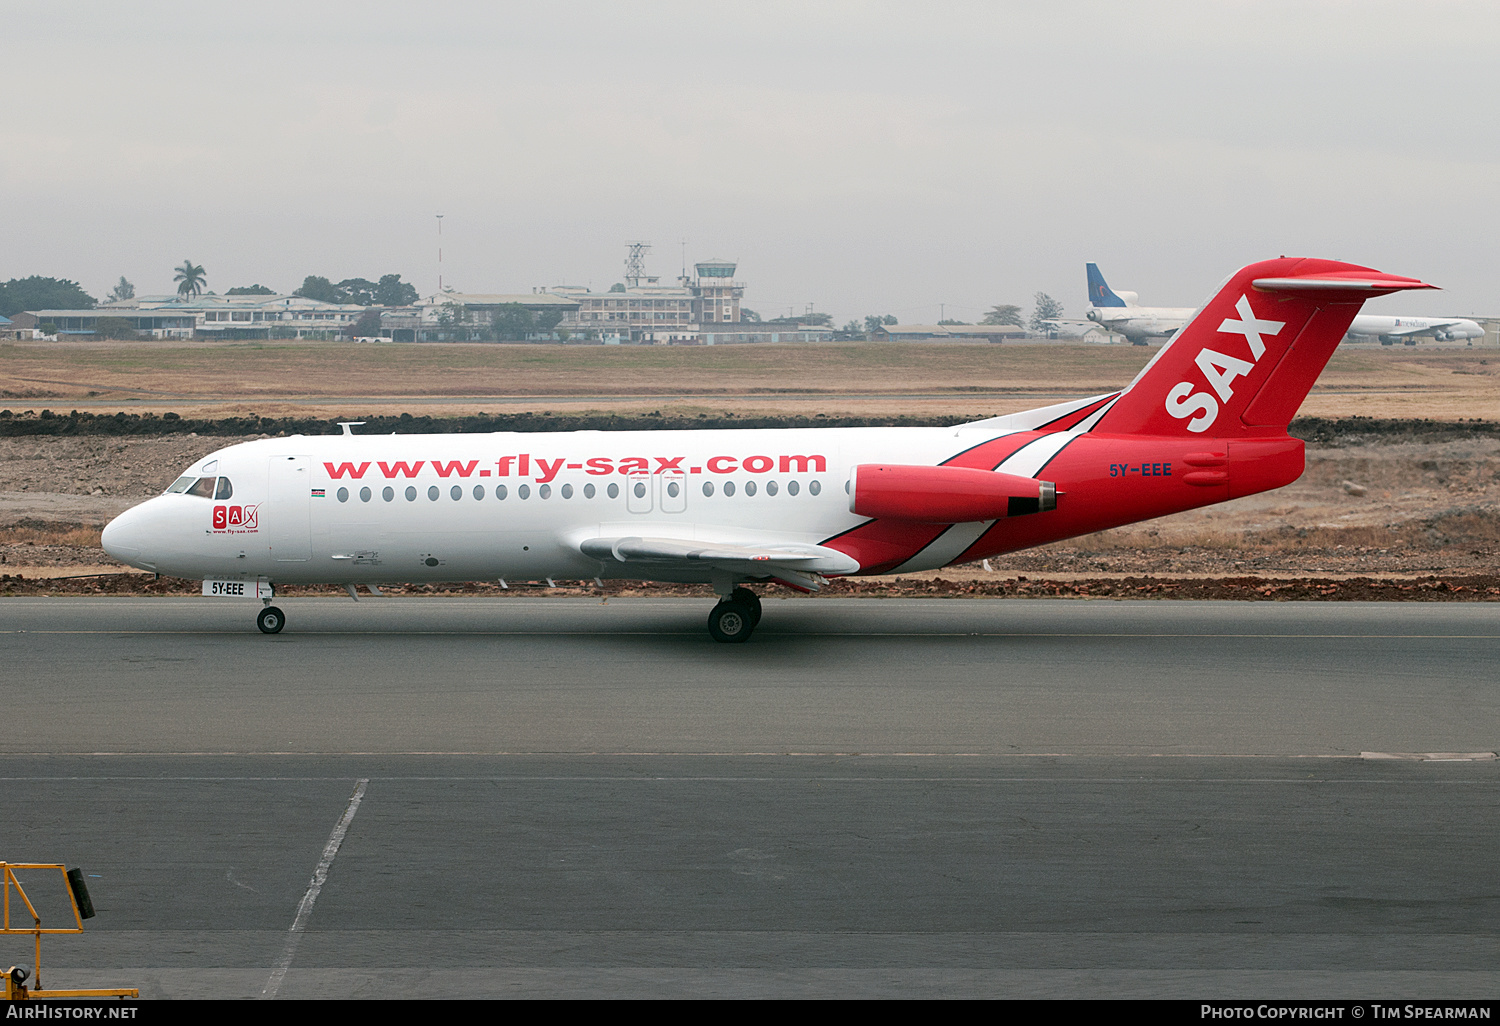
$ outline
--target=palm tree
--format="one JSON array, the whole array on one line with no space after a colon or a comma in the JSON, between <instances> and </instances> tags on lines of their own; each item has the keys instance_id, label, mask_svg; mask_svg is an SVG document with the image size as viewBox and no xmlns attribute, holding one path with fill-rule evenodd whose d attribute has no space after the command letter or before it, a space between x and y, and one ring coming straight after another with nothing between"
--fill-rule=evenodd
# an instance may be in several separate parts
<instances>
[{"instance_id":1,"label":"palm tree","mask_svg":"<svg viewBox=\"0 0 1500 1026\"><path fill-rule=\"evenodd\" d=\"M194 297L200 294L206 281L205 268L200 265L195 265L189 260L185 260L183 265L176 269L174 280L179 283L177 290L179 296L183 298Z\"/></svg>"}]
</instances>

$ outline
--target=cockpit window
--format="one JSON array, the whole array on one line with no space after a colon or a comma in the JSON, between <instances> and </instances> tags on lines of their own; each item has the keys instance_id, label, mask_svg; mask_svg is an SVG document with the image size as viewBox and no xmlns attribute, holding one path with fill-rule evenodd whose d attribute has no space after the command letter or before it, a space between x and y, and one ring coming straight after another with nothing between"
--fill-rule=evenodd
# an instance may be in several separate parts
<instances>
[{"instance_id":1,"label":"cockpit window","mask_svg":"<svg viewBox=\"0 0 1500 1026\"><path fill-rule=\"evenodd\" d=\"M206 477L198 480L199 481L187 490L187 494L197 496L211 498L214 493L216 478L212 477Z\"/></svg>"},{"instance_id":2,"label":"cockpit window","mask_svg":"<svg viewBox=\"0 0 1500 1026\"><path fill-rule=\"evenodd\" d=\"M229 477L218 477L218 482L214 497L217 500L225 500L231 498L233 493L233 488Z\"/></svg>"},{"instance_id":3,"label":"cockpit window","mask_svg":"<svg viewBox=\"0 0 1500 1026\"><path fill-rule=\"evenodd\" d=\"M176 494L185 492L194 484L197 479L195 476L189 475L178 478L165 492L169 494Z\"/></svg>"}]
</instances>

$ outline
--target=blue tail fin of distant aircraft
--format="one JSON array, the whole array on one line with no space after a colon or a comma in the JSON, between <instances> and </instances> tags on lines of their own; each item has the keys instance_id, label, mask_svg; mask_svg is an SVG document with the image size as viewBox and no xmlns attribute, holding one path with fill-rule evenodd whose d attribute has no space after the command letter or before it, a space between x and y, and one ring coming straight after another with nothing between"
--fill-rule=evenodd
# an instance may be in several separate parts
<instances>
[{"instance_id":1,"label":"blue tail fin of distant aircraft","mask_svg":"<svg viewBox=\"0 0 1500 1026\"><path fill-rule=\"evenodd\" d=\"M1091 262L1086 264L1089 302L1096 307L1123 307L1128 305L1109 288L1096 264Z\"/></svg>"}]
</instances>

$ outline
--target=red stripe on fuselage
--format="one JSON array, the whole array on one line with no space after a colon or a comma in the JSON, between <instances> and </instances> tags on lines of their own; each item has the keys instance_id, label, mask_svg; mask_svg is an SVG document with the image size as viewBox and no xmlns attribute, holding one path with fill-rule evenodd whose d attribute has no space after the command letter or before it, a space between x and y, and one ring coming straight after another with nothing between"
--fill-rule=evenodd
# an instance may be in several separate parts
<instances>
[{"instance_id":1,"label":"red stripe on fuselage","mask_svg":"<svg viewBox=\"0 0 1500 1026\"><path fill-rule=\"evenodd\" d=\"M860 564L859 575L885 573L906 562L945 532L949 525L924 524L890 519L874 519L825 540L821 544L845 553ZM942 465L992 470L1020 448L1046 432L1027 431L1004 436L981 443L944 460Z\"/></svg>"},{"instance_id":2,"label":"red stripe on fuselage","mask_svg":"<svg viewBox=\"0 0 1500 1026\"><path fill-rule=\"evenodd\" d=\"M1118 397L1119 392L1105 397L1081 409L1065 415L1042 426L1039 430L1045 432L1052 432L1072 429Z\"/></svg>"}]
</instances>

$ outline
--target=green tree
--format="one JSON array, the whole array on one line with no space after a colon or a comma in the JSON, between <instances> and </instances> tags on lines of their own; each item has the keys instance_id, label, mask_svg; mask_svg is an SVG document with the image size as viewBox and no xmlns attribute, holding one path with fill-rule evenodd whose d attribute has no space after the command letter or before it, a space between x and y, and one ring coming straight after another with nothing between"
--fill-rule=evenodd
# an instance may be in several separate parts
<instances>
[{"instance_id":1,"label":"green tree","mask_svg":"<svg viewBox=\"0 0 1500 1026\"><path fill-rule=\"evenodd\" d=\"M497 341L517 341L524 340L525 336L537 328L532 313L519 303L508 303L497 307L492 316L491 326L494 337Z\"/></svg>"},{"instance_id":2,"label":"green tree","mask_svg":"<svg viewBox=\"0 0 1500 1026\"><path fill-rule=\"evenodd\" d=\"M178 282L177 292L182 298L196 297L202 293L206 279L205 268L201 265L195 265L189 260L185 260L183 265L177 269L173 280Z\"/></svg>"},{"instance_id":3,"label":"green tree","mask_svg":"<svg viewBox=\"0 0 1500 1026\"><path fill-rule=\"evenodd\" d=\"M24 279L12 279L0 285L0 316L12 317L17 313L28 310L61 309L91 309L97 305L97 301L83 290L79 284L71 280L37 276L32 276Z\"/></svg>"},{"instance_id":4,"label":"green tree","mask_svg":"<svg viewBox=\"0 0 1500 1026\"><path fill-rule=\"evenodd\" d=\"M839 331L840 334L851 338L862 334L863 329L860 323L855 320L850 320Z\"/></svg>"},{"instance_id":5,"label":"green tree","mask_svg":"<svg viewBox=\"0 0 1500 1026\"><path fill-rule=\"evenodd\" d=\"M135 298L135 290L133 284L122 275L118 282L105 299L109 302L121 302Z\"/></svg>"},{"instance_id":6,"label":"green tree","mask_svg":"<svg viewBox=\"0 0 1500 1026\"><path fill-rule=\"evenodd\" d=\"M381 319L380 310L371 308L365 311L359 317L347 330L350 337L372 337L380 335L381 327Z\"/></svg>"},{"instance_id":7,"label":"green tree","mask_svg":"<svg viewBox=\"0 0 1500 1026\"><path fill-rule=\"evenodd\" d=\"M235 287L227 290L226 295L230 296L243 295L263 295L268 296L277 294L273 290L258 283L251 286L239 287Z\"/></svg>"},{"instance_id":8,"label":"green tree","mask_svg":"<svg viewBox=\"0 0 1500 1026\"><path fill-rule=\"evenodd\" d=\"M948 325L966 325L970 322L964 322L960 320L950 319L942 319L937 322L939 326Z\"/></svg>"},{"instance_id":9,"label":"green tree","mask_svg":"<svg viewBox=\"0 0 1500 1026\"><path fill-rule=\"evenodd\" d=\"M138 334L130 320L120 317L100 317L96 320L94 333L95 338L128 341L138 339Z\"/></svg>"},{"instance_id":10,"label":"green tree","mask_svg":"<svg viewBox=\"0 0 1500 1026\"><path fill-rule=\"evenodd\" d=\"M341 303L346 301L345 295L325 277L312 275L306 277L301 287L294 291L294 296L332 303Z\"/></svg>"},{"instance_id":11,"label":"green tree","mask_svg":"<svg viewBox=\"0 0 1500 1026\"><path fill-rule=\"evenodd\" d=\"M419 297L416 288L409 283L402 282L400 274L387 274L380 278L374 292L374 303L385 307L408 306L416 303Z\"/></svg>"},{"instance_id":12,"label":"green tree","mask_svg":"<svg viewBox=\"0 0 1500 1026\"><path fill-rule=\"evenodd\" d=\"M1021 308L1015 305L1006 304L994 306L984 317L980 323L987 325L1013 325L1017 327L1024 327Z\"/></svg>"},{"instance_id":13,"label":"green tree","mask_svg":"<svg viewBox=\"0 0 1500 1026\"><path fill-rule=\"evenodd\" d=\"M375 295L378 287L375 283L363 278L350 278L338 283L334 288L344 297L340 302L371 306L376 302Z\"/></svg>"},{"instance_id":14,"label":"green tree","mask_svg":"<svg viewBox=\"0 0 1500 1026\"><path fill-rule=\"evenodd\" d=\"M741 321L754 323L762 320L761 315L757 312L748 308L742 307L740 308Z\"/></svg>"},{"instance_id":15,"label":"green tree","mask_svg":"<svg viewBox=\"0 0 1500 1026\"><path fill-rule=\"evenodd\" d=\"M1046 330L1047 326L1045 322L1062 317L1064 312L1063 305L1043 292L1038 292L1035 296L1033 313L1030 320L1029 327L1034 331L1040 332Z\"/></svg>"},{"instance_id":16,"label":"green tree","mask_svg":"<svg viewBox=\"0 0 1500 1026\"><path fill-rule=\"evenodd\" d=\"M890 324L893 325L898 323L897 319L891 315L869 315L864 318L865 333L869 336L873 336L882 326Z\"/></svg>"},{"instance_id":17,"label":"green tree","mask_svg":"<svg viewBox=\"0 0 1500 1026\"><path fill-rule=\"evenodd\" d=\"M615 283L607 290L611 293L623 293L627 290L623 283Z\"/></svg>"}]
</instances>

